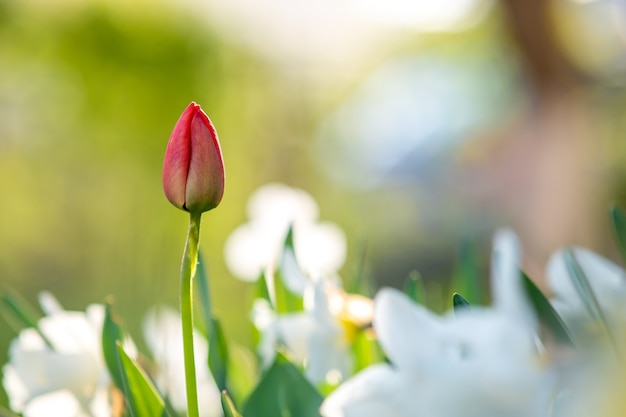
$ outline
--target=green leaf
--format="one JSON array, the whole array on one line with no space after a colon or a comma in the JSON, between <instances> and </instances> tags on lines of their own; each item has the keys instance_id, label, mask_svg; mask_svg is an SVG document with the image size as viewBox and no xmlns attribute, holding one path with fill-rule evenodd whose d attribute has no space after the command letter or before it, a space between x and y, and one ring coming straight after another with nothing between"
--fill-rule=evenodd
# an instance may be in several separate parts
<instances>
[{"instance_id":1,"label":"green leaf","mask_svg":"<svg viewBox=\"0 0 626 417\"><path fill-rule=\"evenodd\" d=\"M258 362L254 353L248 349L236 343L232 342L228 344L228 367L227 371L229 392L237 404L243 403L243 399L247 398L250 393L258 382L259 378Z\"/></svg>"},{"instance_id":2,"label":"green leaf","mask_svg":"<svg viewBox=\"0 0 626 417\"><path fill-rule=\"evenodd\" d=\"M200 295L203 317L207 333L207 337L209 345L209 351L207 361L209 368L220 391L228 389L227 388L228 347L223 330L218 320L213 316L208 273L201 255L199 253L195 279L197 283Z\"/></svg>"},{"instance_id":3,"label":"green leaf","mask_svg":"<svg viewBox=\"0 0 626 417\"><path fill-rule=\"evenodd\" d=\"M266 299L277 313L285 313L299 311L303 310L303 301L301 296L291 292L285 283L285 274L284 261L286 256L291 256L295 261L295 252L293 240L293 229L290 227L284 241L278 271L270 271L261 273L256 286L256 298ZM299 270L299 265L296 266Z\"/></svg>"},{"instance_id":4,"label":"green leaf","mask_svg":"<svg viewBox=\"0 0 626 417\"><path fill-rule=\"evenodd\" d=\"M611 210L611 214L613 229L619 250L623 261L626 262L626 215L621 209L615 206Z\"/></svg>"},{"instance_id":5,"label":"green leaf","mask_svg":"<svg viewBox=\"0 0 626 417\"><path fill-rule=\"evenodd\" d=\"M169 416L164 401L151 381L142 369L138 367L134 361L128 356L118 341L117 346L123 370L124 383L130 395L127 399L129 401L130 415L134 417L162 417Z\"/></svg>"},{"instance_id":6,"label":"green leaf","mask_svg":"<svg viewBox=\"0 0 626 417\"><path fill-rule=\"evenodd\" d=\"M102 332L102 350L106 366L115 385L125 393L124 379L123 370L117 346L118 343L123 343L124 337L123 332L119 323L112 315L112 302L110 299L105 301L105 315Z\"/></svg>"},{"instance_id":7,"label":"green leaf","mask_svg":"<svg viewBox=\"0 0 626 417\"><path fill-rule=\"evenodd\" d=\"M411 271L407 280L404 287L404 291L407 296L417 303L424 305L426 300L426 293L423 281L418 271Z\"/></svg>"},{"instance_id":8,"label":"green leaf","mask_svg":"<svg viewBox=\"0 0 626 417\"><path fill-rule=\"evenodd\" d=\"M453 304L453 306L455 313L470 308L470 303L461 295L457 293L454 293L452 298Z\"/></svg>"},{"instance_id":9,"label":"green leaf","mask_svg":"<svg viewBox=\"0 0 626 417\"><path fill-rule=\"evenodd\" d=\"M590 284L584 272L576 258L575 253L571 250L566 250L563 255L567 270L574 286L584 305L587 311L593 320L600 324L611 341L614 347L617 348L616 340L609 324Z\"/></svg>"},{"instance_id":10,"label":"green leaf","mask_svg":"<svg viewBox=\"0 0 626 417\"><path fill-rule=\"evenodd\" d=\"M267 417L271 416L290 417L319 417L319 408L323 400L321 395L302 374L299 370L282 355L278 352L275 361L250 396L243 410L243 415L247 417Z\"/></svg>"},{"instance_id":11,"label":"green leaf","mask_svg":"<svg viewBox=\"0 0 626 417\"><path fill-rule=\"evenodd\" d=\"M539 320L554 337L556 341L564 344L573 345L573 341L565 324L546 297L530 278L521 270L523 286L528 297Z\"/></svg>"},{"instance_id":12,"label":"green leaf","mask_svg":"<svg viewBox=\"0 0 626 417\"><path fill-rule=\"evenodd\" d=\"M458 258L456 265L453 285L453 289L466 295L468 300L470 300L474 303L480 303L483 299L485 292L484 283L481 278L479 263L474 245L468 239L464 239L460 244Z\"/></svg>"},{"instance_id":13,"label":"green leaf","mask_svg":"<svg viewBox=\"0 0 626 417\"><path fill-rule=\"evenodd\" d=\"M292 292L287 285L287 272L285 267L285 263L288 258L294 262L299 274L303 276L305 275L297 263L297 259L295 255L295 250L293 236L293 229L290 225L284 243L279 264L278 273L266 278L270 278L272 281L268 288L273 288L273 302L275 311L279 314L300 311L303 309L303 301L301 296Z\"/></svg>"},{"instance_id":14,"label":"green leaf","mask_svg":"<svg viewBox=\"0 0 626 417\"><path fill-rule=\"evenodd\" d=\"M355 373L373 364L382 362L384 358L384 354L376 338L372 329L363 329L358 331L352 344L352 348L355 359Z\"/></svg>"},{"instance_id":15,"label":"green leaf","mask_svg":"<svg viewBox=\"0 0 626 417\"><path fill-rule=\"evenodd\" d=\"M13 323L17 333L22 328L34 328L50 350L54 350L52 344L42 331L38 328L38 321L41 317L32 306L17 294L12 291L7 290L0 296L1 304L4 307L0 310L8 323Z\"/></svg>"},{"instance_id":16,"label":"green leaf","mask_svg":"<svg viewBox=\"0 0 626 417\"><path fill-rule=\"evenodd\" d=\"M227 391L223 390L221 394L222 407L224 411L225 417L242 417L235 407L233 402Z\"/></svg>"},{"instance_id":17,"label":"green leaf","mask_svg":"<svg viewBox=\"0 0 626 417\"><path fill-rule=\"evenodd\" d=\"M229 351L227 341L220 323L217 319L213 319L211 328L214 330L209 335L209 351L208 364L216 383L220 391L226 390L228 385L228 376L227 372L229 360Z\"/></svg>"},{"instance_id":18,"label":"green leaf","mask_svg":"<svg viewBox=\"0 0 626 417\"><path fill-rule=\"evenodd\" d=\"M266 278L265 272L262 272L256 282L256 286L255 291L254 298L265 299L270 305L274 304L272 291L270 291L270 287ZM273 289L273 284L272 287Z\"/></svg>"},{"instance_id":19,"label":"green leaf","mask_svg":"<svg viewBox=\"0 0 626 417\"><path fill-rule=\"evenodd\" d=\"M213 318L211 297L209 280L207 268L206 268L203 260L202 253L198 253L198 263L196 269L195 279L198 289L203 320L206 329L207 337L215 330L212 329L213 323Z\"/></svg>"}]
</instances>

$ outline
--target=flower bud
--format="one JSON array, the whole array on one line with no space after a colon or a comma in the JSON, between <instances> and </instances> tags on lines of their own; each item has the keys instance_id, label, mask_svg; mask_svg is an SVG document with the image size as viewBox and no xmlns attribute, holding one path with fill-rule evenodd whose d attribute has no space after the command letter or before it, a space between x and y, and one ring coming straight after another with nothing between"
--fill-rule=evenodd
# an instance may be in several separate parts
<instances>
[{"instance_id":1,"label":"flower bud","mask_svg":"<svg viewBox=\"0 0 626 417\"><path fill-rule=\"evenodd\" d=\"M215 208L223 197L225 172L222 155L216 131L210 120L197 103L191 102L181 115L174 128L169 140L165 154L162 178L164 191L167 198L172 204L181 209L195 213L201 213Z\"/></svg>"}]
</instances>

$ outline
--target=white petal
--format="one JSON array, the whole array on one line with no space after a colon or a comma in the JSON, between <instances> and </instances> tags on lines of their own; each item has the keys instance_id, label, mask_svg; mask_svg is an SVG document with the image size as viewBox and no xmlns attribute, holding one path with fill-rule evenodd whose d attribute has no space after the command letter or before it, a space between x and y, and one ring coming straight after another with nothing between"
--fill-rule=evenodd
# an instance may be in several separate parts
<instances>
[{"instance_id":1,"label":"white petal","mask_svg":"<svg viewBox=\"0 0 626 417\"><path fill-rule=\"evenodd\" d=\"M606 300L611 299L615 291L623 291L626 287L626 275L624 271L621 267L589 250L575 246L572 250L577 261L584 272L593 290L601 305L603 305ZM548 264L547 270L548 282L559 298L566 300L570 299L575 300L580 299L568 272L567 269L564 255L565 251L561 250L552 256Z\"/></svg>"},{"instance_id":2,"label":"white petal","mask_svg":"<svg viewBox=\"0 0 626 417\"><path fill-rule=\"evenodd\" d=\"M26 386L19 376L14 367L8 364L3 367L3 377L2 384L8 397L11 409L18 412L22 410L25 404L30 398L31 394Z\"/></svg>"},{"instance_id":3,"label":"white petal","mask_svg":"<svg viewBox=\"0 0 626 417\"><path fill-rule=\"evenodd\" d=\"M82 401L86 401L92 397L98 383L101 370L99 364L90 353L77 352L73 353L60 353L46 348L33 350L21 344L22 337L18 337L11 343L10 352L10 385L6 387L8 392L18 386L17 393L9 392L10 396L19 396L23 395L22 387L28 394L28 398L33 398L41 394L65 388L71 391ZM14 383L19 378L20 384Z\"/></svg>"},{"instance_id":4,"label":"white petal","mask_svg":"<svg viewBox=\"0 0 626 417\"><path fill-rule=\"evenodd\" d=\"M282 253L281 260L281 274L286 287L294 294L302 295L309 280L305 275L299 265L295 255L291 248L285 248Z\"/></svg>"},{"instance_id":5,"label":"white petal","mask_svg":"<svg viewBox=\"0 0 626 417\"><path fill-rule=\"evenodd\" d=\"M65 353L89 353L97 360L100 350L100 330L94 326L84 312L62 311L54 315L42 317L39 322L39 327L51 343L56 352Z\"/></svg>"},{"instance_id":6,"label":"white petal","mask_svg":"<svg viewBox=\"0 0 626 417\"><path fill-rule=\"evenodd\" d=\"M388 365L378 364L369 367L337 388L322 404L320 412L325 417L380 417L384 416L403 417L410 417L412 414L406 414L393 404L393 398L405 388L403 378L391 369Z\"/></svg>"},{"instance_id":7,"label":"white petal","mask_svg":"<svg viewBox=\"0 0 626 417\"><path fill-rule=\"evenodd\" d=\"M252 310L250 316L251 320L257 329L261 332L273 323L276 318L276 314L272 309L268 301L264 299L256 299L253 303Z\"/></svg>"},{"instance_id":8,"label":"white petal","mask_svg":"<svg viewBox=\"0 0 626 417\"><path fill-rule=\"evenodd\" d=\"M319 223L304 223L297 226L294 230L294 241L297 259L303 270L304 270L314 277L330 275L339 270L345 262L347 248L345 233L336 225L329 222L323 222Z\"/></svg>"},{"instance_id":9,"label":"white petal","mask_svg":"<svg viewBox=\"0 0 626 417\"><path fill-rule=\"evenodd\" d=\"M352 368L352 361L349 346L343 333L343 329L339 325L332 327L330 323L326 326L318 325L312 334L309 341L309 356L306 368L306 374L309 379L316 384L325 382L330 374L338 374L342 380L348 376Z\"/></svg>"},{"instance_id":10,"label":"white petal","mask_svg":"<svg viewBox=\"0 0 626 417\"><path fill-rule=\"evenodd\" d=\"M439 355L439 335L441 328L438 318L423 307L415 303L400 291L394 289L384 288L376 296L374 302L374 316L373 325L383 349L391 360L398 368L412 372L420 372L422 367L428 366L429 359Z\"/></svg>"},{"instance_id":11,"label":"white petal","mask_svg":"<svg viewBox=\"0 0 626 417\"><path fill-rule=\"evenodd\" d=\"M271 183L263 186L256 190L249 199L248 208L248 215L251 220L261 220L265 223L275 228L275 226L285 226L290 223L297 223L301 221L314 221L318 215L318 208L314 199L307 192L276 183Z\"/></svg>"},{"instance_id":12,"label":"white petal","mask_svg":"<svg viewBox=\"0 0 626 417\"><path fill-rule=\"evenodd\" d=\"M43 311L47 315L51 315L63 311L64 309L54 295L47 291L43 291L39 293L39 303Z\"/></svg>"},{"instance_id":13,"label":"white petal","mask_svg":"<svg viewBox=\"0 0 626 417\"><path fill-rule=\"evenodd\" d=\"M234 275L243 280L248 281L253 281L257 280L265 268L271 265L277 257L280 246L270 238L254 223L249 223L240 226L232 232L225 242L224 253L227 266Z\"/></svg>"},{"instance_id":14,"label":"white petal","mask_svg":"<svg viewBox=\"0 0 626 417\"><path fill-rule=\"evenodd\" d=\"M82 410L79 402L70 391L65 390L61 390L39 396L28 403L23 412L23 417L88 417L87 413Z\"/></svg>"},{"instance_id":15,"label":"white petal","mask_svg":"<svg viewBox=\"0 0 626 417\"><path fill-rule=\"evenodd\" d=\"M96 391L89 407L91 417L110 417L112 414L111 405L111 401L109 397L109 386L103 386Z\"/></svg>"},{"instance_id":16,"label":"white petal","mask_svg":"<svg viewBox=\"0 0 626 417\"><path fill-rule=\"evenodd\" d=\"M284 344L290 352L294 355L294 359L299 362L303 361L307 358L309 341L316 325L313 319L309 314L303 313L296 313L292 314L279 315L274 325L276 334L277 341Z\"/></svg>"}]
</instances>

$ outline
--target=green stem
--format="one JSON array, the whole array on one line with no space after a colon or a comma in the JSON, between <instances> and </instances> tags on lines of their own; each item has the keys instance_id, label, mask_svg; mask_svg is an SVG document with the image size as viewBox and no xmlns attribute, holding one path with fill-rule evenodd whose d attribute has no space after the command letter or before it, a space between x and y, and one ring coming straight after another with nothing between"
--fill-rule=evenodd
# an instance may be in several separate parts
<instances>
[{"instance_id":1,"label":"green stem","mask_svg":"<svg viewBox=\"0 0 626 417\"><path fill-rule=\"evenodd\" d=\"M195 276L198 257L199 235L201 217L201 213L190 213L190 220L188 234L181 267L180 296L180 305L182 320L184 356L187 399L188 417L199 417L198 405L193 340L193 277Z\"/></svg>"}]
</instances>

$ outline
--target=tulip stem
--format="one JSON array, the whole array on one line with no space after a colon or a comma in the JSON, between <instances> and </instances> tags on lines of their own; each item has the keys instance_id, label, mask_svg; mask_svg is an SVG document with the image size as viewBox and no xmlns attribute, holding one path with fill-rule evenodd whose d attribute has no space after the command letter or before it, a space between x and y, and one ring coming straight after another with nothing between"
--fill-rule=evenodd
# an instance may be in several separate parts
<instances>
[{"instance_id":1,"label":"tulip stem","mask_svg":"<svg viewBox=\"0 0 626 417\"><path fill-rule=\"evenodd\" d=\"M182 320L184 355L188 417L197 417L199 416L193 340L193 279L195 275L198 258L199 235L201 219L201 212L192 212L190 215L190 220L187 239L184 251L181 268L180 295L180 305Z\"/></svg>"}]
</instances>

